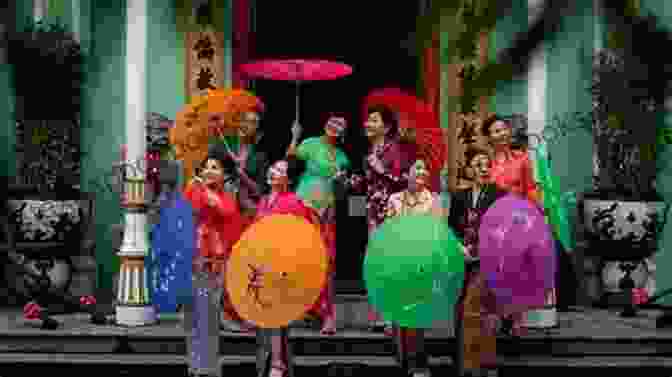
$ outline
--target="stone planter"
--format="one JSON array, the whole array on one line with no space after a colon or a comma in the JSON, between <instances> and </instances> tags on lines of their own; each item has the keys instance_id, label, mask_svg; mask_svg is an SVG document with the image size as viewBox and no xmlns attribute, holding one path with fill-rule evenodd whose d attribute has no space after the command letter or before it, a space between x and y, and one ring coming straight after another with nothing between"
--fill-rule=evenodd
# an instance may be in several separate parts
<instances>
[{"instance_id":1,"label":"stone planter","mask_svg":"<svg viewBox=\"0 0 672 377\"><path fill-rule=\"evenodd\" d=\"M669 205L662 201L652 202L605 200L586 198L582 203L583 224L591 247L585 253L589 256L597 256L610 261L641 260L650 256L656 251L658 236L664 226Z\"/></svg>"},{"instance_id":2,"label":"stone planter","mask_svg":"<svg viewBox=\"0 0 672 377\"><path fill-rule=\"evenodd\" d=\"M602 304L606 303L609 295L625 293L621 286L628 275L625 271L628 267L632 270L629 275L635 288L645 288L651 295L655 290L655 281L654 276L655 266L651 257L657 250L657 243L660 233L664 227L669 209L669 205L662 201L647 202L643 201L631 201L603 200L595 198L586 198L581 204L581 213L588 246L585 251L585 256L595 258L600 270L595 272L600 275L601 285L600 291ZM630 300L624 297L626 304Z\"/></svg>"}]
</instances>

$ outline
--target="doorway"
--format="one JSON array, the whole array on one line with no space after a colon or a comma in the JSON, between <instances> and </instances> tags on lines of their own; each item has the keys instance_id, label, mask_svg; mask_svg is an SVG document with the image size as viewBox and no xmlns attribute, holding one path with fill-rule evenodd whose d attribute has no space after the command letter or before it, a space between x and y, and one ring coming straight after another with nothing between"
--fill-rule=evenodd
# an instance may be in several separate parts
<instances>
[{"instance_id":1,"label":"doorway","mask_svg":"<svg viewBox=\"0 0 672 377\"><path fill-rule=\"evenodd\" d=\"M373 89L385 87L400 87L414 94L419 74L418 59L405 48L402 43L414 28L419 6L414 2L393 3L378 1L328 3L307 1L295 6L277 2L258 2L256 13L253 59L280 58L310 58L333 60L353 66L353 75L338 80L307 83L301 86L300 122L304 130L303 138L321 134L323 119L326 113L337 112L345 114L349 122L344 148L355 169L361 171L363 159L368 149L367 142L362 133L362 103L365 96ZM367 238L366 218L349 216L347 199L337 203L338 218L336 287L339 292L360 292L364 289L362 267ZM253 84L254 90L266 103L267 111L262 122L265 135L261 147L267 151L273 160L282 158L291 138L290 128L295 116L295 89L293 83L256 80Z\"/></svg>"}]
</instances>

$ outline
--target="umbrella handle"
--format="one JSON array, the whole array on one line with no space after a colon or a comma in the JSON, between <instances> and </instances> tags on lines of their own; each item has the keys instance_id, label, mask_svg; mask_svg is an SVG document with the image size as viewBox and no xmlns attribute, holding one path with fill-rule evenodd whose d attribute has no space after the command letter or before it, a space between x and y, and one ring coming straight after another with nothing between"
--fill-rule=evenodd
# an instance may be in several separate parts
<instances>
[{"instance_id":1,"label":"umbrella handle","mask_svg":"<svg viewBox=\"0 0 672 377\"><path fill-rule=\"evenodd\" d=\"M297 80L295 83L295 122L299 124L300 108L300 81Z\"/></svg>"}]
</instances>

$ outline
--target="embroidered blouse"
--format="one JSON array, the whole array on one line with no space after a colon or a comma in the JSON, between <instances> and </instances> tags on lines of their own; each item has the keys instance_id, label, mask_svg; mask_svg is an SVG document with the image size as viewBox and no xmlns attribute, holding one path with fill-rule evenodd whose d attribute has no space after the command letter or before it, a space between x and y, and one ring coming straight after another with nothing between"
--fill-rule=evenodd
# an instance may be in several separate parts
<instances>
[{"instance_id":1,"label":"embroidered blouse","mask_svg":"<svg viewBox=\"0 0 672 377\"><path fill-rule=\"evenodd\" d=\"M216 191L214 205L209 205L207 191L201 184L189 184L185 190L184 197L190 202L196 213L197 219L196 229L198 254L202 257L211 258L226 258L232 247L238 240L242 234L244 222L242 218L236 201L230 193L222 191Z\"/></svg>"}]
</instances>

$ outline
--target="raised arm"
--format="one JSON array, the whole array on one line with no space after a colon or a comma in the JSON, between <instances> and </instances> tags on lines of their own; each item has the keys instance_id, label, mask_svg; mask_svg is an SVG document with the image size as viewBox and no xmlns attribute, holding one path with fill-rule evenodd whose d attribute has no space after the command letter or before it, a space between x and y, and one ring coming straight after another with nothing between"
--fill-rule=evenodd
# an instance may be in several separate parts
<instances>
[{"instance_id":1,"label":"raised arm","mask_svg":"<svg viewBox=\"0 0 672 377\"><path fill-rule=\"evenodd\" d=\"M202 184L197 181L191 183L187 188L184 193L185 198L191 202L193 209L203 216L211 214L221 217L225 217L234 215L238 212L234 200L227 200L223 196L223 194L218 194L207 188Z\"/></svg>"}]
</instances>

